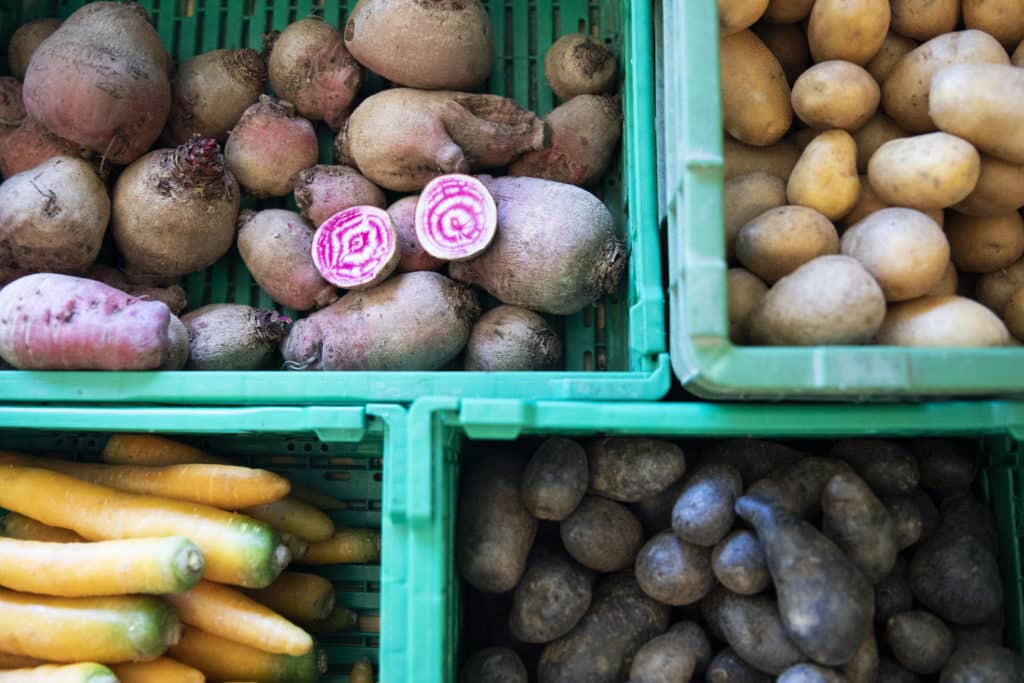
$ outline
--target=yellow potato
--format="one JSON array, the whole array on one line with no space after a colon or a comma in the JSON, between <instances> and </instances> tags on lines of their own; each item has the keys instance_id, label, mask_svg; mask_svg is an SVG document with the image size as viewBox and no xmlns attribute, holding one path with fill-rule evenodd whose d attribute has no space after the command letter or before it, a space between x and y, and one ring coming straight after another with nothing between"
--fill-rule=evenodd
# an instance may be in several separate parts
<instances>
[{"instance_id":1,"label":"yellow potato","mask_svg":"<svg viewBox=\"0 0 1024 683\"><path fill-rule=\"evenodd\" d=\"M791 84L811 65L811 58L806 36L799 24L777 24L761 22L755 25L753 29L756 34L776 57L780 63L787 77L787 81Z\"/></svg>"},{"instance_id":2,"label":"yellow potato","mask_svg":"<svg viewBox=\"0 0 1024 683\"><path fill-rule=\"evenodd\" d=\"M876 212L849 228L841 239L841 253L855 258L875 277L888 301L901 301L923 296L940 282L950 259L950 248L942 229L924 213L906 208L886 208Z\"/></svg>"},{"instance_id":3,"label":"yellow potato","mask_svg":"<svg viewBox=\"0 0 1024 683\"><path fill-rule=\"evenodd\" d=\"M816 62L831 60L844 60L860 65L866 64L881 48L890 25L890 0L816 0L809 17L808 40L812 56Z\"/></svg>"},{"instance_id":4,"label":"yellow potato","mask_svg":"<svg viewBox=\"0 0 1024 683\"><path fill-rule=\"evenodd\" d=\"M1024 37L1024 4L1019 0L962 0L962 10L964 25L968 28L982 30L996 38L1009 49L1015 47Z\"/></svg>"},{"instance_id":5,"label":"yellow potato","mask_svg":"<svg viewBox=\"0 0 1024 683\"><path fill-rule=\"evenodd\" d=\"M723 127L733 138L751 145L765 146L778 142L793 123L789 87L780 63L759 38L748 29L724 38L720 42L720 60Z\"/></svg>"},{"instance_id":6,"label":"yellow potato","mask_svg":"<svg viewBox=\"0 0 1024 683\"><path fill-rule=\"evenodd\" d=\"M938 128L929 115L929 103L933 77L944 68L954 64L977 63L1010 64L1005 50L998 41L981 31L967 30L942 35L917 47L898 61L882 85L882 108L899 126L912 133L932 132Z\"/></svg>"},{"instance_id":7,"label":"yellow potato","mask_svg":"<svg viewBox=\"0 0 1024 683\"><path fill-rule=\"evenodd\" d=\"M976 185L980 170L980 155L969 143L957 137L940 132L893 140L882 145L869 160L868 177L877 195L887 204L923 210L946 208L960 202L969 195Z\"/></svg>"},{"instance_id":8,"label":"yellow potato","mask_svg":"<svg viewBox=\"0 0 1024 683\"><path fill-rule=\"evenodd\" d=\"M750 272L742 268L732 268L727 271L727 292L729 327L730 340L735 344L742 344L745 340L744 327L746 320L753 309L760 301L768 290L767 285Z\"/></svg>"},{"instance_id":9,"label":"yellow potato","mask_svg":"<svg viewBox=\"0 0 1024 683\"><path fill-rule=\"evenodd\" d=\"M781 24L801 22L808 17L814 4L815 0L770 0L764 18L768 21Z\"/></svg>"},{"instance_id":10,"label":"yellow potato","mask_svg":"<svg viewBox=\"0 0 1024 683\"><path fill-rule=\"evenodd\" d=\"M788 137L800 151L802 153L814 138L821 134L821 130L810 128L802 128L790 134Z\"/></svg>"},{"instance_id":11,"label":"yellow potato","mask_svg":"<svg viewBox=\"0 0 1024 683\"><path fill-rule=\"evenodd\" d=\"M1024 288L1018 288L1011 296L1004 310L1003 317L1009 330L1016 338L1020 339L1024 338Z\"/></svg>"},{"instance_id":12,"label":"yellow potato","mask_svg":"<svg viewBox=\"0 0 1024 683\"><path fill-rule=\"evenodd\" d=\"M1024 163L1024 69L1007 65L958 64L942 70L933 77L929 111L932 119L940 129L968 140L982 151L1010 162Z\"/></svg>"},{"instance_id":13,"label":"yellow potato","mask_svg":"<svg viewBox=\"0 0 1024 683\"><path fill-rule=\"evenodd\" d=\"M900 59L920 44L915 41L890 31L887 35L880 49L866 66L869 73L875 78L878 83L883 83Z\"/></svg>"},{"instance_id":14,"label":"yellow potato","mask_svg":"<svg viewBox=\"0 0 1024 683\"><path fill-rule=\"evenodd\" d=\"M884 345L931 347L981 347L1004 346L1009 343L1009 332L1001 320L987 308L976 302L960 296L927 296L894 304L889 308L883 324L876 337L876 343Z\"/></svg>"},{"instance_id":15,"label":"yellow potato","mask_svg":"<svg viewBox=\"0 0 1024 683\"><path fill-rule=\"evenodd\" d=\"M729 180L738 176L758 171L766 172L786 180L799 159L800 151L792 142L785 140L770 146L760 147L744 144L726 135L723 140L724 179Z\"/></svg>"},{"instance_id":16,"label":"yellow potato","mask_svg":"<svg viewBox=\"0 0 1024 683\"><path fill-rule=\"evenodd\" d=\"M815 209L831 220L839 219L851 210L858 200L860 189L860 182L856 170L856 145L851 135L844 130L831 130L820 134L805 148L791 174L787 184L787 196L790 203Z\"/></svg>"},{"instance_id":17,"label":"yellow potato","mask_svg":"<svg viewBox=\"0 0 1024 683\"><path fill-rule=\"evenodd\" d=\"M1005 161L982 153L979 179L973 191L962 201L951 208L963 214L979 216L998 216L1024 207L1024 165Z\"/></svg>"},{"instance_id":18,"label":"yellow potato","mask_svg":"<svg viewBox=\"0 0 1024 683\"><path fill-rule=\"evenodd\" d=\"M736 257L742 265L767 283L772 284L795 270L805 263L820 256L839 253L839 237L833 224L824 216L815 210L801 206L784 206L767 210L744 225L736 236Z\"/></svg>"},{"instance_id":19,"label":"yellow potato","mask_svg":"<svg viewBox=\"0 0 1024 683\"><path fill-rule=\"evenodd\" d=\"M969 216L952 211L947 219L945 230L951 247L951 257L959 271L969 273L990 273L1009 266L1024 256L1024 219L1015 211L1000 216L990 217Z\"/></svg>"},{"instance_id":20,"label":"yellow potato","mask_svg":"<svg viewBox=\"0 0 1024 683\"><path fill-rule=\"evenodd\" d=\"M850 61L832 60L818 63L803 73L794 84L791 95L794 112L803 122L814 128L837 128L855 132L868 121L877 110L880 98L880 88L868 72Z\"/></svg>"},{"instance_id":21,"label":"yellow potato","mask_svg":"<svg viewBox=\"0 0 1024 683\"><path fill-rule=\"evenodd\" d=\"M1022 41L1016 48L1013 53L1011 59L1011 64L1015 66L1020 67L1024 66L1024 41Z\"/></svg>"},{"instance_id":22,"label":"yellow potato","mask_svg":"<svg viewBox=\"0 0 1024 683\"><path fill-rule=\"evenodd\" d=\"M725 242L727 263L735 262L735 247L736 235L744 225L769 209L782 206L786 203L786 190L784 180L765 172L756 172L751 174L735 177L724 184L724 206Z\"/></svg>"},{"instance_id":23,"label":"yellow potato","mask_svg":"<svg viewBox=\"0 0 1024 683\"><path fill-rule=\"evenodd\" d=\"M863 173L867 171L869 160L876 150L883 144L895 139L907 137L908 133L901 128L887 116L881 110L873 116L859 129L852 134L857 146L857 164L858 172Z\"/></svg>"},{"instance_id":24,"label":"yellow potato","mask_svg":"<svg viewBox=\"0 0 1024 683\"><path fill-rule=\"evenodd\" d=\"M717 0L719 28L720 36L728 36L750 27L764 14L768 4L768 0Z\"/></svg>"},{"instance_id":25,"label":"yellow potato","mask_svg":"<svg viewBox=\"0 0 1024 683\"><path fill-rule=\"evenodd\" d=\"M975 298L996 313L1001 315L1014 291L1024 286L1024 258L1004 268L978 277L975 290Z\"/></svg>"},{"instance_id":26,"label":"yellow potato","mask_svg":"<svg viewBox=\"0 0 1024 683\"><path fill-rule=\"evenodd\" d=\"M841 235L846 229L874 213L891 206L881 200L875 192L866 175L860 176L861 184L861 189L857 204L846 216L835 223ZM939 209L922 212L933 220L941 228L944 224L944 210Z\"/></svg>"},{"instance_id":27,"label":"yellow potato","mask_svg":"<svg viewBox=\"0 0 1024 683\"><path fill-rule=\"evenodd\" d=\"M958 284L958 274L953 262L948 261L945 270L941 279L932 289L926 293L930 296L951 296L957 294Z\"/></svg>"},{"instance_id":28,"label":"yellow potato","mask_svg":"<svg viewBox=\"0 0 1024 683\"><path fill-rule=\"evenodd\" d=\"M755 344L795 346L865 344L875 335L885 316L885 298L877 282L856 259L840 255L830 255L814 259L779 281L768 291L747 319L746 330L749 339Z\"/></svg>"},{"instance_id":29,"label":"yellow potato","mask_svg":"<svg viewBox=\"0 0 1024 683\"><path fill-rule=\"evenodd\" d=\"M959 20L960 0L890 0L892 30L901 35L920 41L925 41L954 30Z\"/></svg>"}]
</instances>

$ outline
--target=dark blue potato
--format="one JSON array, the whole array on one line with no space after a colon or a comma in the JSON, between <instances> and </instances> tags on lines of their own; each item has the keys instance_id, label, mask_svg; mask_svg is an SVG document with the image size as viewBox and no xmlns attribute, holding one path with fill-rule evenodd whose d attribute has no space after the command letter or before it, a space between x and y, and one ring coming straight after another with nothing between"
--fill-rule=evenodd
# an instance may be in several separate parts
<instances>
[{"instance_id":1,"label":"dark blue potato","mask_svg":"<svg viewBox=\"0 0 1024 683\"><path fill-rule=\"evenodd\" d=\"M707 683L772 683L772 677L752 667L741 658L730 648L725 648L717 654L708 667L706 678Z\"/></svg>"},{"instance_id":2,"label":"dark blue potato","mask_svg":"<svg viewBox=\"0 0 1024 683\"><path fill-rule=\"evenodd\" d=\"M872 492L863 480L851 472L834 475L826 485L822 499L822 532L835 543L861 571L870 584L874 584L883 579L893 567L898 551L893 521L886 507Z\"/></svg>"},{"instance_id":3,"label":"dark blue potato","mask_svg":"<svg viewBox=\"0 0 1024 683\"><path fill-rule=\"evenodd\" d=\"M461 683L528 683L529 678L525 666L519 657L513 650L503 647L491 647L477 652L468 659L462 668Z\"/></svg>"},{"instance_id":4,"label":"dark blue potato","mask_svg":"<svg viewBox=\"0 0 1024 683\"><path fill-rule=\"evenodd\" d=\"M637 653L631 665L629 679L630 683L677 683L681 681L689 681L694 674L696 663L695 653L688 648L685 634L671 631L654 638L643 645Z\"/></svg>"},{"instance_id":5,"label":"dark blue potato","mask_svg":"<svg viewBox=\"0 0 1024 683\"><path fill-rule=\"evenodd\" d=\"M760 671L776 675L803 659L802 654L786 632L774 600L766 596L740 596L718 586L701 603L702 613L712 633L724 641L746 662Z\"/></svg>"},{"instance_id":6,"label":"dark blue potato","mask_svg":"<svg viewBox=\"0 0 1024 683\"><path fill-rule=\"evenodd\" d=\"M524 473L521 486L521 494L523 502L533 515L539 519L561 521L573 512L586 493L588 478L588 469L586 453L581 445L572 440L563 438L551 438L544 441L531 458Z\"/></svg>"},{"instance_id":7,"label":"dark blue potato","mask_svg":"<svg viewBox=\"0 0 1024 683\"><path fill-rule=\"evenodd\" d=\"M646 535L652 536L671 527L672 511L676 501L681 493L686 480L685 474L663 491L653 496L644 499L630 505L631 511L636 515L643 525Z\"/></svg>"},{"instance_id":8,"label":"dark blue potato","mask_svg":"<svg viewBox=\"0 0 1024 683\"><path fill-rule=\"evenodd\" d=\"M895 614L913 609L913 594L906 577L907 565L902 556L898 556L893 568L888 575L875 585L875 621L883 625Z\"/></svg>"},{"instance_id":9,"label":"dark blue potato","mask_svg":"<svg viewBox=\"0 0 1024 683\"><path fill-rule=\"evenodd\" d=\"M919 683L920 679L917 675L907 670L897 662L889 658L881 658L879 665L879 672L878 683Z\"/></svg>"},{"instance_id":10,"label":"dark blue potato","mask_svg":"<svg viewBox=\"0 0 1024 683\"><path fill-rule=\"evenodd\" d=\"M694 675L701 675L706 671L711 659L711 645L702 627L692 621L683 621L673 624L668 631L682 634L684 641L683 647L694 653L695 661Z\"/></svg>"},{"instance_id":11,"label":"dark blue potato","mask_svg":"<svg viewBox=\"0 0 1024 683\"><path fill-rule=\"evenodd\" d=\"M736 502L736 513L753 526L762 544L778 598L779 613L789 635L804 654L817 663L828 666L841 666L851 659L871 631L873 618L873 597L871 587L857 568L834 544L809 524L755 497L745 495Z\"/></svg>"},{"instance_id":12,"label":"dark blue potato","mask_svg":"<svg viewBox=\"0 0 1024 683\"><path fill-rule=\"evenodd\" d=\"M590 492L618 501L632 503L648 498L663 491L686 472L686 460L682 450L676 445L666 441L644 438L602 438L587 443Z\"/></svg>"},{"instance_id":13,"label":"dark blue potato","mask_svg":"<svg viewBox=\"0 0 1024 683\"><path fill-rule=\"evenodd\" d=\"M956 441L934 438L918 438L911 441L911 449L918 462L920 474L920 487L931 490L942 491L953 488L969 487L976 477L978 465L975 459L964 453Z\"/></svg>"},{"instance_id":14,"label":"dark blue potato","mask_svg":"<svg viewBox=\"0 0 1024 683\"><path fill-rule=\"evenodd\" d=\"M836 442L829 453L830 457L836 458L847 462L878 496L891 496L909 493L919 485L920 473L917 461L906 448L896 443L880 439L849 439Z\"/></svg>"},{"instance_id":15,"label":"dark blue potato","mask_svg":"<svg viewBox=\"0 0 1024 683\"><path fill-rule=\"evenodd\" d=\"M776 683L845 683L845 679L838 673L834 670L807 663L801 663L789 668L785 671L776 679Z\"/></svg>"},{"instance_id":16,"label":"dark blue potato","mask_svg":"<svg viewBox=\"0 0 1024 683\"><path fill-rule=\"evenodd\" d=\"M802 517L804 513L804 486L795 479L774 476L761 479L750 485L746 491L747 496L756 496L760 499L767 501L797 517Z\"/></svg>"},{"instance_id":17,"label":"dark blue potato","mask_svg":"<svg viewBox=\"0 0 1024 683\"><path fill-rule=\"evenodd\" d=\"M561 522L560 530L564 547L573 558L588 568L601 572L621 571L632 565L643 542L643 531L640 523L628 508L614 501L597 496L586 496L571 515Z\"/></svg>"},{"instance_id":18,"label":"dark blue potato","mask_svg":"<svg viewBox=\"0 0 1024 683\"><path fill-rule=\"evenodd\" d=\"M939 683L1020 683L1024 678L1024 658L1001 646L973 644L961 646L956 649L939 676Z\"/></svg>"},{"instance_id":19,"label":"dark blue potato","mask_svg":"<svg viewBox=\"0 0 1024 683\"><path fill-rule=\"evenodd\" d=\"M783 467L793 464L807 456L802 452L781 444L755 439L733 439L717 443L701 453L700 463L717 463L730 465L740 472L745 487L752 483Z\"/></svg>"},{"instance_id":20,"label":"dark blue potato","mask_svg":"<svg viewBox=\"0 0 1024 683\"><path fill-rule=\"evenodd\" d=\"M896 545L899 550L903 550L917 543L921 538L923 527L922 512L915 500L907 496L897 496L882 499L892 521Z\"/></svg>"},{"instance_id":21,"label":"dark blue potato","mask_svg":"<svg viewBox=\"0 0 1024 683\"><path fill-rule=\"evenodd\" d=\"M918 488L913 490L909 495L920 510L922 523L922 528L920 540L923 541L929 538L937 530L940 519L940 515L937 507L929 494L923 490Z\"/></svg>"},{"instance_id":22,"label":"dark blue potato","mask_svg":"<svg viewBox=\"0 0 1024 683\"><path fill-rule=\"evenodd\" d=\"M714 583L710 559L710 549L691 544L681 540L669 530L652 538L637 554L635 566L636 578L642 590L653 598L665 604L675 606L693 604L705 596L711 589Z\"/></svg>"},{"instance_id":23,"label":"dark blue potato","mask_svg":"<svg viewBox=\"0 0 1024 683\"><path fill-rule=\"evenodd\" d=\"M878 677L879 667L879 653L875 634L871 632L851 659L847 662L842 671L847 683L875 683Z\"/></svg>"},{"instance_id":24,"label":"dark blue potato","mask_svg":"<svg viewBox=\"0 0 1024 683\"><path fill-rule=\"evenodd\" d=\"M837 474L847 472L851 469L845 462L831 458L809 457L781 469L772 475L772 479L779 483L788 496L793 496L792 501L786 504L787 509L798 503L799 517L806 518L816 518L820 512L821 498L828 481Z\"/></svg>"},{"instance_id":25,"label":"dark blue potato","mask_svg":"<svg viewBox=\"0 0 1024 683\"><path fill-rule=\"evenodd\" d=\"M531 560L523 577L515 589L509 620L510 632L520 641L530 643L545 643L556 639L571 631L590 607L592 597L591 588L592 573L574 561L560 550L556 552L539 554Z\"/></svg>"},{"instance_id":26,"label":"dark blue potato","mask_svg":"<svg viewBox=\"0 0 1024 683\"><path fill-rule=\"evenodd\" d=\"M954 625L952 629L954 634L954 638L958 646L966 644L979 644L1000 645L1004 642L1005 630L1005 614L1001 611L992 622L974 626L962 626Z\"/></svg>"},{"instance_id":27,"label":"dark blue potato","mask_svg":"<svg viewBox=\"0 0 1024 683\"><path fill-rule=\"evenodd\" d=\"M947 626L935 616L925 611L915 610L898 614L890 617L886 625L886 638L890 650L897 661L910 671L918 674L927 675L937 673L944 665L953 651L954 643L953 635Z\"/></svg>"},{"instance_id":28,"label":"dark blue potato","mask_svg":"<svg viewBox=\"0 0 1024 683\"><path fill-rule=\"evenodd\" d=\"M730 465L712 463L701 466L688 478L681 494L674 506L672 514L672 528L677 537L686 542L705 547L714 546L730 531L735 519L734 502L742 493L742 480L738 471Z\"/></svg>"},{"instance_id":29,"label":"dark blue potato","mask_svg":"<svg viewBox=\"0 0 1024 683\"><path fill-rule=\"evenodd\" d=\"M712 571L720 583L733 592L742 595L752 595L762 592L771 584L771 577L768 571L763 549L755 534L747 530L737 530L727 536L712 550Z\"/></svg>"}]
</instances>

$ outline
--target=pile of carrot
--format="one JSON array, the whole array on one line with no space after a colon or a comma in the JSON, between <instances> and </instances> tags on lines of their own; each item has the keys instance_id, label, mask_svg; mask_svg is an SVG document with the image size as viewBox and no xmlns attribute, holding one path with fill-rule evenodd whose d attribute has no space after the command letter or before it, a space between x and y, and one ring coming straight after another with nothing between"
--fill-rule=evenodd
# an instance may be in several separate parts
<instances>
[{"instance_id":1,"label":"pile of carrot","mask_svg":"<svg viewBox=\"0 0 1024 683\"><path fill-rule=\"evenodd\" d=\"M317 574L286 570L292 562L305 565L379 562L380 532L369 529L337 529L325 510L344 509L343 501L294 486L282 476L266 470L237 466L187 445L157 436L121 434L110 437L98 463L86 463L0 451L0 507L10 512L0 519L0 683L193 683L205 681L269 683L308 683L326 673L326 654L312 635L347 630L377 630L376 619L336 604L333 584ZM374 680L368 661L359 660L352 670L352 680Z\"/></svg>"}]
</instances>

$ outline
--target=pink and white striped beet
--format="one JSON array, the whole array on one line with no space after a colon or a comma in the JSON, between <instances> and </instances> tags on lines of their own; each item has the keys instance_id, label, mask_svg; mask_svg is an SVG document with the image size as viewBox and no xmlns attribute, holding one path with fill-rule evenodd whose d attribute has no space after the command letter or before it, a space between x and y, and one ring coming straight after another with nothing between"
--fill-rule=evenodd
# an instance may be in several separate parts
<instances>
[{"instance_id":1,"label":"pink and white striped beet","mask_svg":"<svg viewBox=\"0 0 1024 683\"><path fill-rule=\"evenodd\" d=\"M314 265L326 281L340 288L351 290L367 289L378 285L390 276L396 268L401 256L393 223L388 213L384 210L373 206L363 205L346 209L331 216L321 224L314 235L311 250Z\"/></svg>"},{"instance_id":2,"label":"pink and white striped beet","mask_svg":"<svg viewBox=\"0 0 1024 683\"><path fill-rule=\"evenodd\" d=\"M430 181L423 190L417 203L415 221L417 238L425 251L436 258L448 261L461 261L471 259L485 250L494 239L497 225L497 212L494 200L485 186L474 177L460 174L449 174L440 176Z\"/></svg>"}]
</instances>

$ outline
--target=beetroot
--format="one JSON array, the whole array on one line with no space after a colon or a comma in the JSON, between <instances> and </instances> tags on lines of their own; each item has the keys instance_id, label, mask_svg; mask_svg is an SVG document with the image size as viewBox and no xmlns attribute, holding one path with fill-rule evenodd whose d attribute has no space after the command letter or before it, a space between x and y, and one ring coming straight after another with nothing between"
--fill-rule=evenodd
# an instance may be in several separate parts
<instances>
[{"instance_id":1,"label":"beetroot","mask_svg":"<svg viewBox=\"0 0 1024 683\"><path fill-rule=\"evenodd\" d=\"M400 258L400 253L393 224L388 213L380 208L366 206L356 206L335 214L322 223L314 235L311 250L313 263L326 281L345 289L368 289L384 281L395 269Z\"/></svg>"},{"instance_id":2,"label":"beetroot","mask_svg":"<svg viewBox=\"0 0 1024 683\"><path fill-rule=\"evenodd\" d=\"M422 247L416 234L415 217L419 195L412 195L401 199L389 206L387 210L392 219L401 253L401 258L396 269L400 272L435 271L440 269L447 263L430 255Z\"/></svg>"},{"instance_id":3,"label":"beetroot","mask_svg":"<svg viewBox=\"0 0 1024 683\"><path fill-rule=\"evenodd\" d=\"M175 315L171 315L168 328L168 352L159 369L176 371L184 369L188 362L190 351L188 332L183 322Z\"/></svg>"},{"instance_id":4,"label":"beetroot","mask_svg":"<svg viewBox=\"0 0 1024 683\"><path fill-rule=\"evenodd\" d=\"M54 157L35 168L12 176L0 186L0 283L33 272L51 272L74 273L83 271L93 263L98 255L110 216L111 204L105 186L87 162L73 157Z\"/></svg>"},{"instance_id":5,"label":"beetroot","mask_svg":"<svg viewBox=\"0 0 1024 683\"><path fill-rule=\"evenodd\" d=\"M361 175L356 169L341 165L317 165L300 172L296 181L294 193L297 206L304 217L313 223L315 228L333 214L358 205L374 206L383 209L386 205L386 199L382 190Z\"/></svg>"},{"instance_id":6,"label":"beetroot","mask_svg":"<svg viewBox=\"0 0 1024 683\"><path fill-rule=\"evenodd\" d=\"M228 133L250 106L257 102L263 90L266 68L260 53L250 49L221 49L195 56L180 65L172 83L172 102L163 140L170 146L185 144L195 135L213 139L222 144L226 141Z\"/></svg>"},{"instance_id":7,"label":"beetroot","mask_svg":"<svg viewBox=\"0 0 1024 683\"><path fill-rule=\"evenodd\" d=\"M187 329L190 349L188 368L196 370L253 370L262 368L269 361L287 332L291 320L281 316L274 310L262 310L240 304L212 304L200 308L181 317Z\"/></svg>"},{"instance_id":8,"label":"beetroot","mask_svg":"<svg viewBox=\"0 0 1024 683\"><path fill-rule=\"evenodd\" d=\"M415 272L396 276L373 289L348 293L332 305L296 323L281 348L286 368L326 370L439 370L460 352L468 339L472 323L480 313L477 297L471 289L434 272Z\"/></svg>"},{"instance_id":9,"label":"beetroot","mask_svg":"<svg viewBox=\"0 0 1024 683\"><path fill-rule=\"evenodd\" d=\"M10 77L0 77L0 138L20 126L26 115L22 98L22 87L20 82Z\"/></svg>"},{"instance_id":10,"label":"beetroot","mask_svg":"<svg viewBox=\"0 0 1024 683\"><path fill-rule=\"evenodd\" d=\"M443 260L458 261L471 259L486 249L494 238L497 222L496 208L492 197L480 181L473 177L459 174L450 174L436 178L429 182L420 195L416 210L415 223L417 239L424 250L432 256Z\"/></svg>"},{"instance_id":11,"label":"beetroot","mask_svg":"<svg viewBox=\"0 0 1024 683\"><path fill-rule=\"evenodd\" d=\"M540 179L521 177L492 178L480 176L496 202L498 214L498 232L490 248L474 260L449 264L449 273L455 280L478 285L503 302L550 314L573 314L593 303L604 294L615 291L627 262L625 245L615 236L614 222L607 208L592 194L575 186Z\"/></svg>"},{"instance_id":12,"label":"beetroot","mask_svg":"<svg viewBox=\"0 0 1024 683\"><path fill-rule=\"evenodd\" d=\"M368 179L387 189L404 192L420 191L433 177L447 173L459 173L505 166L525 152L545 148L550 142L550 129L531 112L521 109L511 100L495 95L440 91L433 92L396 88L378 93L366 99L354 110L336 139L335 150L339 162L357 167Z\"/></svg>"},{"instance_id":13,"label":"beetroot","mask_svg":"<svg viewBox=\"0 0 1024 683\"><path fill-rule=\"evenodd\" d=\"M216 141L198 138L175 149L161 149L148 154L125 169L117 181L113 196L112 230L115 241L126 262L126 273L133 282L162 284L210 266L228 251L233 241L240 200L238 185L231 173L224 168L224 161Z\"/></svg>"},{"instance_id":14,"label":"beetroot","mask_svg":"<svg viewBox=\"0 0 1024 683\"><path fill-rule=\"evenodd\" d=\"M125 292L139 299L163 302L176 317L187 306L187 298L184 289L178 285L171 285L167 287L152 287L129 283L126 275L115 268L101 264L94 264L85 273L86 277L98 281Z\"/></svg>"},{"instance_id":15,"label":"beetroot","mask_svg":"<svg viewBox=\"0 0 1024 683\"><path fill-rule=\"evenodd\" d=\"M545 56L544 65L545 76L553 92L561 99L567 100L582 94L597 94L611 92L614 87L617 70L617 64L614 56L605 45L591 37L581 33L562 35L552 44Z\"/></svg>"},{"instance_id":16,"label":"beetroot","mask_svg":"<svg viewBox=\"0 0 1024 683\"><path fill-rule=\"evenodd\" d=\"M291 103L262 95L257 103L247 109L229 135L225 149L225 155L228 167L248 194L258 198L285 196L293 191L299 172L316 164L318 156L317 138L312 124L306 119L296 116Z\"/></svg>"},{"instance_id":17,"label":"beetroot","mask_svg":"<svg viewBox=\"0 0 1024 683\"><path fill-rule=\"evenodd\" d=\"M140 5L109 2L95 2L87 4L75 12L50 36L41 43L32 58L24 79L24 99L27 112L56 135L94 151L109 162L127 165L151 148L164 127L169 113L171 93L169 79L171 61L145 11Z\"/></svg>"},{"instance_id":18,"label":"beetroot","mask_svg":"<svg viewBox=\"0 0 1024 683\"><path fill-rule=\"evenodd\" d=\"M508 168L510 175L538 177L581 186L591 185L600 179L610 165L621 135L622 117L617 100L606 96L580 95L554 109L545 119L552 131L552 143L550 148L525 154Z\"/></svg>"},{"instance_id":19,"label":"beetroot","mask_svg":"<svg viewBox=\"0 0 1024 683\"><path fill-rule=\"evenodd\" d=\"M26 23L21 26L12 34L8 47L8 64L13 77L20 80L24 79L29 64L33 55L40 44L60 27L60 21L53 18L43 18Z\"/></svg>"},{"instance_id":20,"label":"beetroot","mask_svg":"<svg viewBox=\"0 0 1024 683\"><path fill-rule=\"evenodd\" d=\"M332 129L337 130L343 121L350 105L362 83L362 68L349 53L337 28L316 17L311 17L291 24L282 32L272 36L268 62L269 77L272 88L279 97L293 103L299 114L309 119L325 121Z\"/></svg>"},{"instance_id":21,"label":"beetroot","mask_svg":"<svg viewBox=\"0 0 1024 683\"><path fill-rule=\"evenodd\" d=\"M562 366L563 351L561 339L541 316L529 310L515 306L501 305L482 315L472 330L465 352L465 369L488 371L533 371L556 370Z\"/></svg>"},{"instance_id":22,"label":"beetroot","mask_svg":"<svg viewBox=\"0 0 1024 683\"><path fill-rule=\"evenodd\" d=\"M75 145L52 134L30 116L26 115L19 126L0 138L0 174L5 178L34 168L48 159L58 156L82 156L82 150Z\"/></svg>"},{"instance_id":23,"label":"beetroot","mask_svg":"<svg viewBox=\"0 0 1024 683\"><path fill-rule=\"evenodd\" d=\"M313 263L311 252L314 229L296 213L278 209L268 209L257 213L246 210L239 216L238 249L242 258L253 277L263 290L277 303L301 311L322 307L334 302L339 297L336 289L322 278Z\"/></svg>"},{"instance_id":24,"label":"beetroot","mask_svg":"<svg viewBox=\"0 0 1024 683\"><path fill-rule=\"evenodd\" d=\"M170 352L169 324L171 315L166 305L159 302L143 301L101 283L72 276L48 273L37 273L20 278L0 290L0 357L16 368L31 370L154 370L164 363Z\"/></svg>"}]
</instances>

